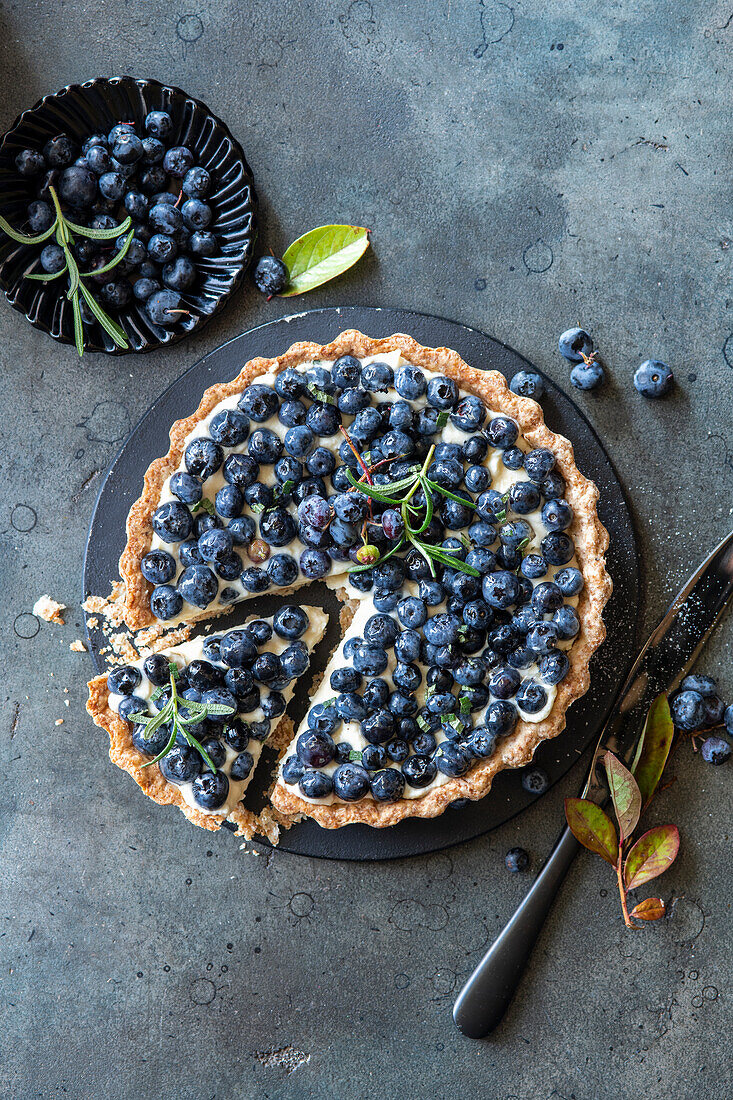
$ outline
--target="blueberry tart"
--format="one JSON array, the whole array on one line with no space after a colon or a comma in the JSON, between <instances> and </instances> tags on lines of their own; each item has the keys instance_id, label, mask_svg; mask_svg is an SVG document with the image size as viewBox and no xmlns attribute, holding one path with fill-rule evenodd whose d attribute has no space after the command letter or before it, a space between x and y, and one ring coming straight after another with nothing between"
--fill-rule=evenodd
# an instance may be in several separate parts
<instances>
[{"instance_id":1,"label":"blueberry tart","mask_svg":"<svg viewBox=\"0 0 733 1100\"><path fill-rule=\"evenodd\" d=\"M526 765L538 744L563 730L568 706L589 688L589 659L605 637L601 613L612 589L604 560L609 538L597 515L598 489L577 470L571 443L548 428L536 401L511 391L499 372L470 368L453 350L426 348L400 333L379 341L349 330L325 346L299 342L277 359L254 359L232 381L210 387L193 415L172 425L170 451L147 469L143 493L128 515L128 540L120 565L126 592L125 619L133 630L159 622L172 626L221 614L235 603L265 591L283 595L320 578L360 603L301 726L283 756L271 803L285 820L306 814L328 828L356 822L385 827L407 816L435 817L455 800L485 796L498 770Z\"/></svg>"},{"instance_id":2,"label":"blueberry tart","mask_svg":"<svg viewBox=\"0 0 733 1100\"><path fill-rule=\"evenodd\" d=\"M175 804L195 824L215 831L225 819L237 825L237 834L251 837L256 830L263 832L263 822L243 806L241 801L255 771L265 741L278 749L291 738L292 725L285 713L297 680L308 668L313 647L323 635L327 617L319 608L283 605L273 617L249 619L242 627L193 639L115 668L90 682L87 708L95 722L109 733L111 761L132 775L145 794L160 804Z\"/></svg>"}]
</instances>

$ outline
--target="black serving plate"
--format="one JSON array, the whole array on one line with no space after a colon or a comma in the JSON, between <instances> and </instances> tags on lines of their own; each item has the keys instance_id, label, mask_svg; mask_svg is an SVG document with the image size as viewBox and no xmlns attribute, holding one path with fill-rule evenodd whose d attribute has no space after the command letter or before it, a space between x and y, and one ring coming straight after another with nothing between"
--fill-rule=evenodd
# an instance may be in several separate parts
<instances>
[{"instance_id":1,"label":"black serving plate","mask_svg":"<svg viewBox=\"0 0 733 1100\"><path fill-rule=\"evenodd\" d=\"M346 307L323 309L282 318L240 335L197 362L155 401L123 446L107 474L94 509L84 563L83 596L108 593L125 540L125 516L141 490L144 472L151 461L165 452L170 424L195 410L207 386L233 378L249 358L277 356L298 340L327 343L345 328L357 328L375 338L405 332L426 346L451 346L473 367L499 370L508 378L532 365L521 355L480 331L439 318L403 310ZM548 377L542 404L549 426L572 440L579 468L600 487L599 513L610 534L608 565L615 589L604 615L608 637L593 661L590 691L568 711L566 730L556 739L540 745L534 760L548 772L552 785L566 773L594 738L603 723L633 657L639 602L639 566L631 517L620 482L601 443L582 411ZM295 853L328 858L360 860L396 858L438 850L471 839L501 825L535 800L521 787L521 772L506 771L499 773L488 796L429 820L409 819L385 830L356 825L328 831L307 820L282 833L279 848ZM289 598L300 604L321 606L331 614L331 623L306 675L299 679L289 711L296 725L308 709L313 677L323 670L339 638L338 617L339 604L334 593L321 583L304 587ZM231 614L216 622L219 629L233 627L254 613L268 615L288 598L274 594L235 605ZM271 781L273 757L266 750L244 801L257 810ZM99 673L107 667L100 650L108 643L98 628L88 631L91 655ZM129 798L139 797L132 783Z\"/></svg>"},{"instance_id":2,"label":"black serving plate","mask_svg":"<svg viewBox=\"0 0 733 1100\"><path fill-rule=\"evenodd\" d=\"M145 115L154 108L169 111L175 126L174 144L186 145L195 153L197 163L213 174L215 189L208 200L214 211L214 230L221 244L220 254L210 259L194 258L199 275L194 289L181 296L189 314L172 331L152 324L146 316L143 303L135 302L123 311L109 311L128 336L130 351L145 352L177 341L197 329L218 312L241 283L252 258L256 234L256 197L252 175L242 149L223 122L202 103L177 88L165 86L156 81L125 76L97 79L64 88L56 94L46 96L32 108L22 113L0 142L0 215L21 232L27 232L26 207L35 196L34 184L18 175L14 162L18 152L25 148L41 149L49 138L63 131L79 143L96 132L107 133L117 121L135 121L142 135ZM40 248L17 244L0 231L0 284L9 302L35 326L63 343L74 343L73 315L63 278L46 284L23 278L29 272L42 271L38 259ZM124 353L96 323L85 327L85 350Z\"/></svg>"}]
</instances>

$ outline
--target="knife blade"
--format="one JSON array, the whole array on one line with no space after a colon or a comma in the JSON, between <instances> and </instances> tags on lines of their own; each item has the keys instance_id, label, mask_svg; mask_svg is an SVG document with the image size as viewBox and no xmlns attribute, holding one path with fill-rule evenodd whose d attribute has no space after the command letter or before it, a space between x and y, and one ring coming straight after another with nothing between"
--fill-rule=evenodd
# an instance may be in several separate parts
<instances>
[{"instance_id":1,"label":"knife blade","mask_svg":"<svg viewBox=\"0 0 733 1100\"><path fill-rule=\"evenodd\" d=\"M733 534L732 530L690 576L641 650L616 697L610 713L600 733L582 796L601 804L609 797L603 770L599 765L603 754L610 749L630 767L650 704L663 691L673 691L695 662L709 636L733 596ZM500 1023L512 998L552 904L580 845L566 826L527 895L464 986L455 1003L453 1017L458 1029L471 1038L483 1038Z\"/></svg>"}]
</instances>

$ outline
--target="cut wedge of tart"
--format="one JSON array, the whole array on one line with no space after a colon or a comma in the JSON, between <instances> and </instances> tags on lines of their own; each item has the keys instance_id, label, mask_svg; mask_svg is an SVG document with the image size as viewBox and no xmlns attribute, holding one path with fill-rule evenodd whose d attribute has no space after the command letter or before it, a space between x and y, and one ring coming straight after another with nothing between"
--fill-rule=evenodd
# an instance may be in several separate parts
<instances>
[{"instance_id":1,"label":"cut wedge of tart","mask_svg":"<svg viewBox=\"0 0 733 1100\"><path fill-rule=\"evenodd\" d=\"M148 468L143 494L128 515L128 542L119 564L126 589L125 617L128 626L171 625L212 617L259 593L286 594L318 578L362 601L300 729L285 753L271 800L277 811L293 820L304 814L329 828L357 821L384 827L408 816L435 816L456 799L483 797L498 770L527 764L538 744L563 730L567 708L589 688L589 660L605 636L601 613L612 589L604 558L609 538L597 515L598 490L576 467L571 442L548 429L538 403L511 393L501 373L470 367L450 348L425 348L401 333L379 340L348 330L326 346L298 342L276 359L252 359L234 380L207 389L197 411L171 428L169 452Z\"/></svg>"},{"instance_id":2,"label":"cut wedge of tart","mask_svg":"<svg viewBox=\"0 0 733 1100\"><path fill-rule=\"evenodd\" d=\"M309 667L311 651L322 637L329 617L318 608L284 605L270 618L250 618L242 627L193 639L116 668L90 682L87 708L95 722L109 733L111 761L131 774L144 793L160 804L175 804L196 824L214 831L226 820L236 823L238 835L252 836L260 823L241 803L266 742L279 749L292 737L292 723L285 713L297 681Z\"/></svg>"}]
</instances>

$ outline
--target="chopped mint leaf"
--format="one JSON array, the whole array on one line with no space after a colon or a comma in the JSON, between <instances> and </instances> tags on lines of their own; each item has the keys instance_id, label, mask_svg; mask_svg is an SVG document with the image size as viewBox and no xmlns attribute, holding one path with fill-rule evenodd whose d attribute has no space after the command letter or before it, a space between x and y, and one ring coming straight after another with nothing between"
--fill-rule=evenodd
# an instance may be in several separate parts
<instances>
[{"instance_id":1,"label":"chopped mint leaf","mask_svg":"<svg viewBox=\"0 0 733 1100\"><path fill-rule=\"evenodd\" d=\"M203 496L202 499L191 506L190 511L194 514L201 510L205 510L210 516L215 516L215 505L211 500Z\"/></svg>"}]
</instances>

